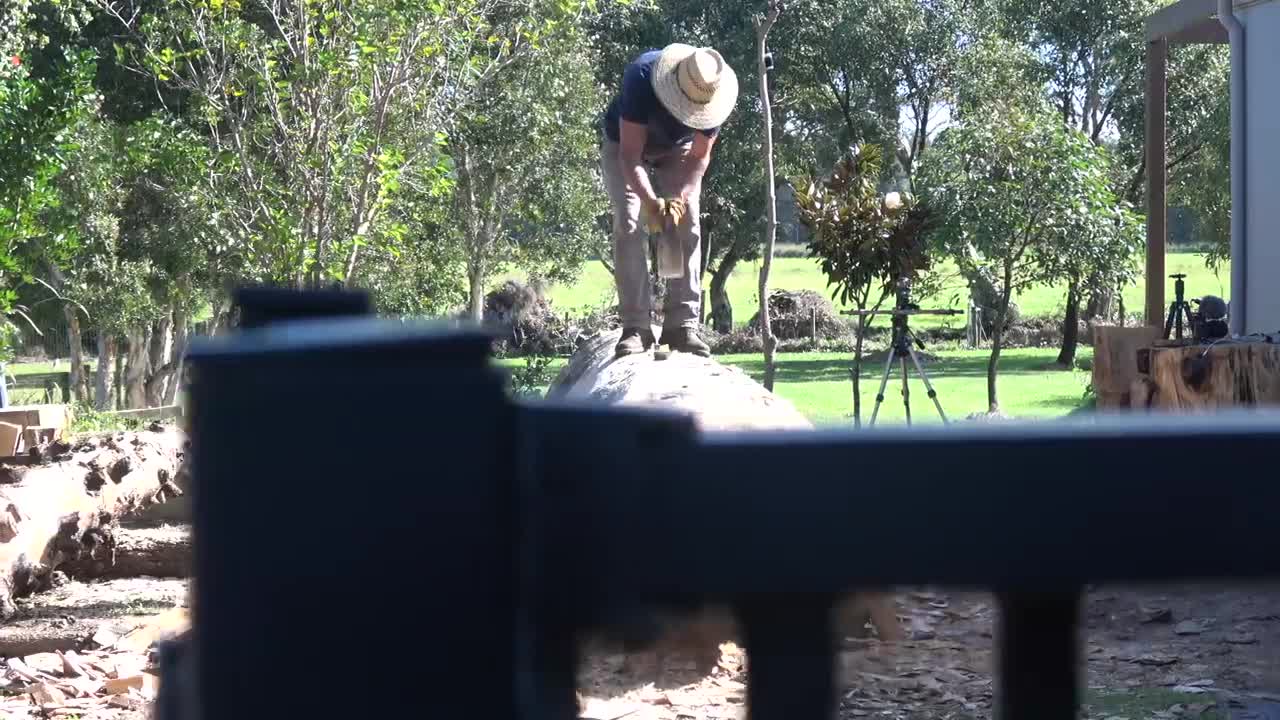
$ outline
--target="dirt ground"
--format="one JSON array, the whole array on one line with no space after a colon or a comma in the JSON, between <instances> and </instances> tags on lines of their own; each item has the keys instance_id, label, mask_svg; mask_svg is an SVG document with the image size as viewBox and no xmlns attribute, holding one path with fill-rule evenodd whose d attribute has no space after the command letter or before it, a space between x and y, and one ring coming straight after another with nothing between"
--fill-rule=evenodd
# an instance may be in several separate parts
<instances>
[{"instance_id":1,"label":"dirt ground","mask_svg":"<svg viewBox=\"0 0 1280 720\"><path fill-rule=\"evenodd\" d=\"M1082 718L1092 720L1218 720L1280 716L1280 586L1199 586L1141 589L1101 587L1088 595L1083 612L1088 692ZM886 644L875 639L849 640L839 660L840 719L869 718L876 720L985 720L993 716L994 690L992 680L994 602L988 594L903 591L898 597L898 617L909 640ZM657 683L622 671L622 655L594 655L584 667L580 683L588 717L597 720L704 720L745 718L746 678L742 651L727 643L718 668L710 676L702 677L679 658ZM24 626L34 634L59 639L61 626L76 626L81 638L87 625L119 629L184 602L185 581L133 579L69 585L24 601L24 620L3 629L11 634ZM0 690L0 718L38 717L19 704L18 683ZM143 720L145 712L99 707L78 717L108 720Z\"/></svg>"},{"instance_id":2,"label":"dirt ground","mask_svg":"<svg viewBox=\"0 0 1280 720\"><path fill-rule=\"evenodd\" d=\"M1103 586L1088 595L1083 610L1088 689L1081 717L1102 720L1277 717L1280 686L1280 586L1199 586L1134 589ZM898 615L910 639L892 644L873 639L849 641L839 661L840 718L985 719L993 716L992 670L994 603L989 594L904 591L898 598ZM588 717L598 720L639 719L684 720L745 717L745 680L743 652L727 643L719 666L710 677L699 677L690 664L677 661L658 682L642 685L635 674L623 673L621 655L589 656L579 682Z\"/></svg>"}]
</instances>

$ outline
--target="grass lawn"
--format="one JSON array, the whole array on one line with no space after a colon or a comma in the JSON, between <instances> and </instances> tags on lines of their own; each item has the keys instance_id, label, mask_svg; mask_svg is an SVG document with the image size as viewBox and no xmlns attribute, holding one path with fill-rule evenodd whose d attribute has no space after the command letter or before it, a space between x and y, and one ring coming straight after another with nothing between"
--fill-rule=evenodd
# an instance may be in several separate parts
<instances>
[{"instance_id":1,"label":"grass lawn","mask_svg":"<svg viewBox=\"0 0 1280 720\"><path fill-rule=\"evenodd\" d=\"M578 312L614 303L615 293L612 277L598 261L589 261L584 264L578 281L571 285L550 287L549 297L556 309L563 311ZM1166 259L1167 273L1187 273L1187 292L1192 297L1214 294L1224 296L1230 279L1230 268L1225 266L1216 274L1205 265L1202 255L1195 253L1170 253ZM770 281L771 287L791 290L812 289L831 296L817 261L804 258L777 258L774 263ZM735 312L735 324L745 325L758 307L758 284L759 262L740 264L729 280L729 293ZM1016 298L1026 316L1061 315L1066 293L1065 287L1042 286L1031 289ZM952 264L948 261L939 270L945 281L942 291L931 297L917 299L924 308L965 308L967 289ZM1144 305L1145 281L1140 280L1123 293L1128 312L1140 312ZM924 326L950 325L961 328L964 323L963 316L950 317L924 316L912 322ZM1174 283L1166 280L1166 292L1171 301ZM505 277L520 277L514 273Z\"/></svg>"},{"instance_id":2,"label":"grass lawn","mask_svg":"<svg viewBox=\"0 0 1280 720\"><path fill-rule=\"evenodd\" d=\"M67 372L70 366L67 360L63 359L55 364L53 361L15 363L7 363L4 371L10 375L37 374L60 372Z\"/></svg>"},{"instance_id":3,"label":"grass lawn","mask_svg":"<svg viewBox=\"0 0 1280 720\"><path fill-rule=\"evenodd\" d=\"M1056 357L1056 349L1016 349L1003 351L998 387L1003 413L1020 418L1045 418L1062 416L1080 405L1090 375L1087 371L1047 369ZM789 353L780 355L775 391L795 404L802 413L820 426L852 425L852 387L848 372L852 356L838 353ZM938 361L925 366L948 418L955 419L986 410L986 373L987 351L954 350L937 352ZM910 388L913 421L921 424L941 422L923 385L913 370ZM901 373L892 373L877 423L904 423L905 417L900 393ZM861 380L864 423L870 416L884 365L864 365ZM739 367L758 381L763 378L763 359L759 354L719 356L722 363ZM503 367L523 367L524 359L500 360ZM1090 349L1082 346L1079 358L1089 359ZM558 361L553 368L557 371L564 361Z\"/></svg>"}]
</instances>

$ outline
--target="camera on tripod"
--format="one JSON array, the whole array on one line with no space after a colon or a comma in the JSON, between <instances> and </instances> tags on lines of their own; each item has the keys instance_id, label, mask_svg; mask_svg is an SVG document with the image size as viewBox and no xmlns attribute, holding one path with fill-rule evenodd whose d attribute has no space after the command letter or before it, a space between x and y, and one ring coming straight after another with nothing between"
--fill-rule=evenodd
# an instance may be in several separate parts
<instances>
[{"instance_id":1,"label":"camera on tripod","mask_svg":"<svg viewBox=\"0 0 1280 720\"><path fill-rule=\"evenodd\" d=\"M1168 276L1175 281L1175 300L1171 303L1164 330L1164 340L1184 340L1184 329L1190 329L1193 342L1198 343L1215 341L1229 336L1227 303L1221 298L1211 295L1192 299L1189 303L1185 297L1185 274L1177 273ZM1200 310L1192 310L1193 302Z\"/></svg>"},{"instance_id":2,"label":"camera on tripod","mask_svg":"<svg viewBox=\"0 0 1280 720\"><path fill-rule=\"evenodd\" d=\"M895 307L891 311L873 310L848 311L844 314L862 316L890 314L892 332L891 343L887 353L883 372L869 426L875 425L890 375L895 362L900 365L902 376L902 395L907 424L911 425L910 394L908 386L909 367L914 366L926 388L928 397L932 400L944 424L948 421L937 394L912 345L917 345L922 351L925 347L924 342L910 330L909 321L910 315L959 315L964 313L960 310L925 310L911 300L911 284L909 276L902 276L894 283Z\"/></svg>"}]
</instances>

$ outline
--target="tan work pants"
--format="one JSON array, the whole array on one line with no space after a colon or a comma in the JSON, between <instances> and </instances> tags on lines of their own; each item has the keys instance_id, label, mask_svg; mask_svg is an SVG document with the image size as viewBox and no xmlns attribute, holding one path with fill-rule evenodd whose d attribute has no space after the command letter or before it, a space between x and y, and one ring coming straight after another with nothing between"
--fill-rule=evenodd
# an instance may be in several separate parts
<instances>
[{"instance_id":1,"label":"tan work pants","mask_svg":"<svg viewBox=\"0 0 1280 720\"><path fill-rule=\"evenodd\" d=\"M648 235L641 218L642 203L639 195L628 187L619 161L619 145L606 139L601 143L601 162L604 181L612 209L615 280L619 299L621 321L625 327L649 328L651 323L652 297L648 268ZM675 240L682 249L685 268L684 277L665 280L664 329L698 326L701 295L700 181L687 200L687 211L680 224L666 231L674 235L663 240ZM660 154L646 154L644 159L659 198L675 192L684 179L680 174L690 146L682 146Z\"/></svg>"}]
</instances>

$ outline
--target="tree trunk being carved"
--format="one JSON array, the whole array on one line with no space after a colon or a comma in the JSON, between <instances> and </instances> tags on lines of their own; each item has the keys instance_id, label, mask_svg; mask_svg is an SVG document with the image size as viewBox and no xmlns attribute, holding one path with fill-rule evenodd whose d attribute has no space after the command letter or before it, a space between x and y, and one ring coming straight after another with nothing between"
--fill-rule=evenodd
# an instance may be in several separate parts
<instances>
[{"instance_id":1,"label":"tree trunk being carved","mask_svg":"<svg viewBox=\"0 0 1280 720\"><path fill-rule=\"evenodd\" d=\"M714 360L677 352L665 361L656 361L652 352L616 359L613 349L622 331L603 332L582 344L547 392L549 398L622 406L660 407L689 414L701 432L763 429L805 431L814 427L790 402L768 391L740 370L721 365ZM711 610L677 627L662 622L664 634L657 644L659 655L691 653L699 662L719 659L719 644L735 638L739 630L734 622L721 611ZM897 622L894 597L881 593L861 593L847 597L836 609L836 630L847 635L858 635L869 618L882 639L900 639L903 635Z\"/></svg>"}]
</instances>

